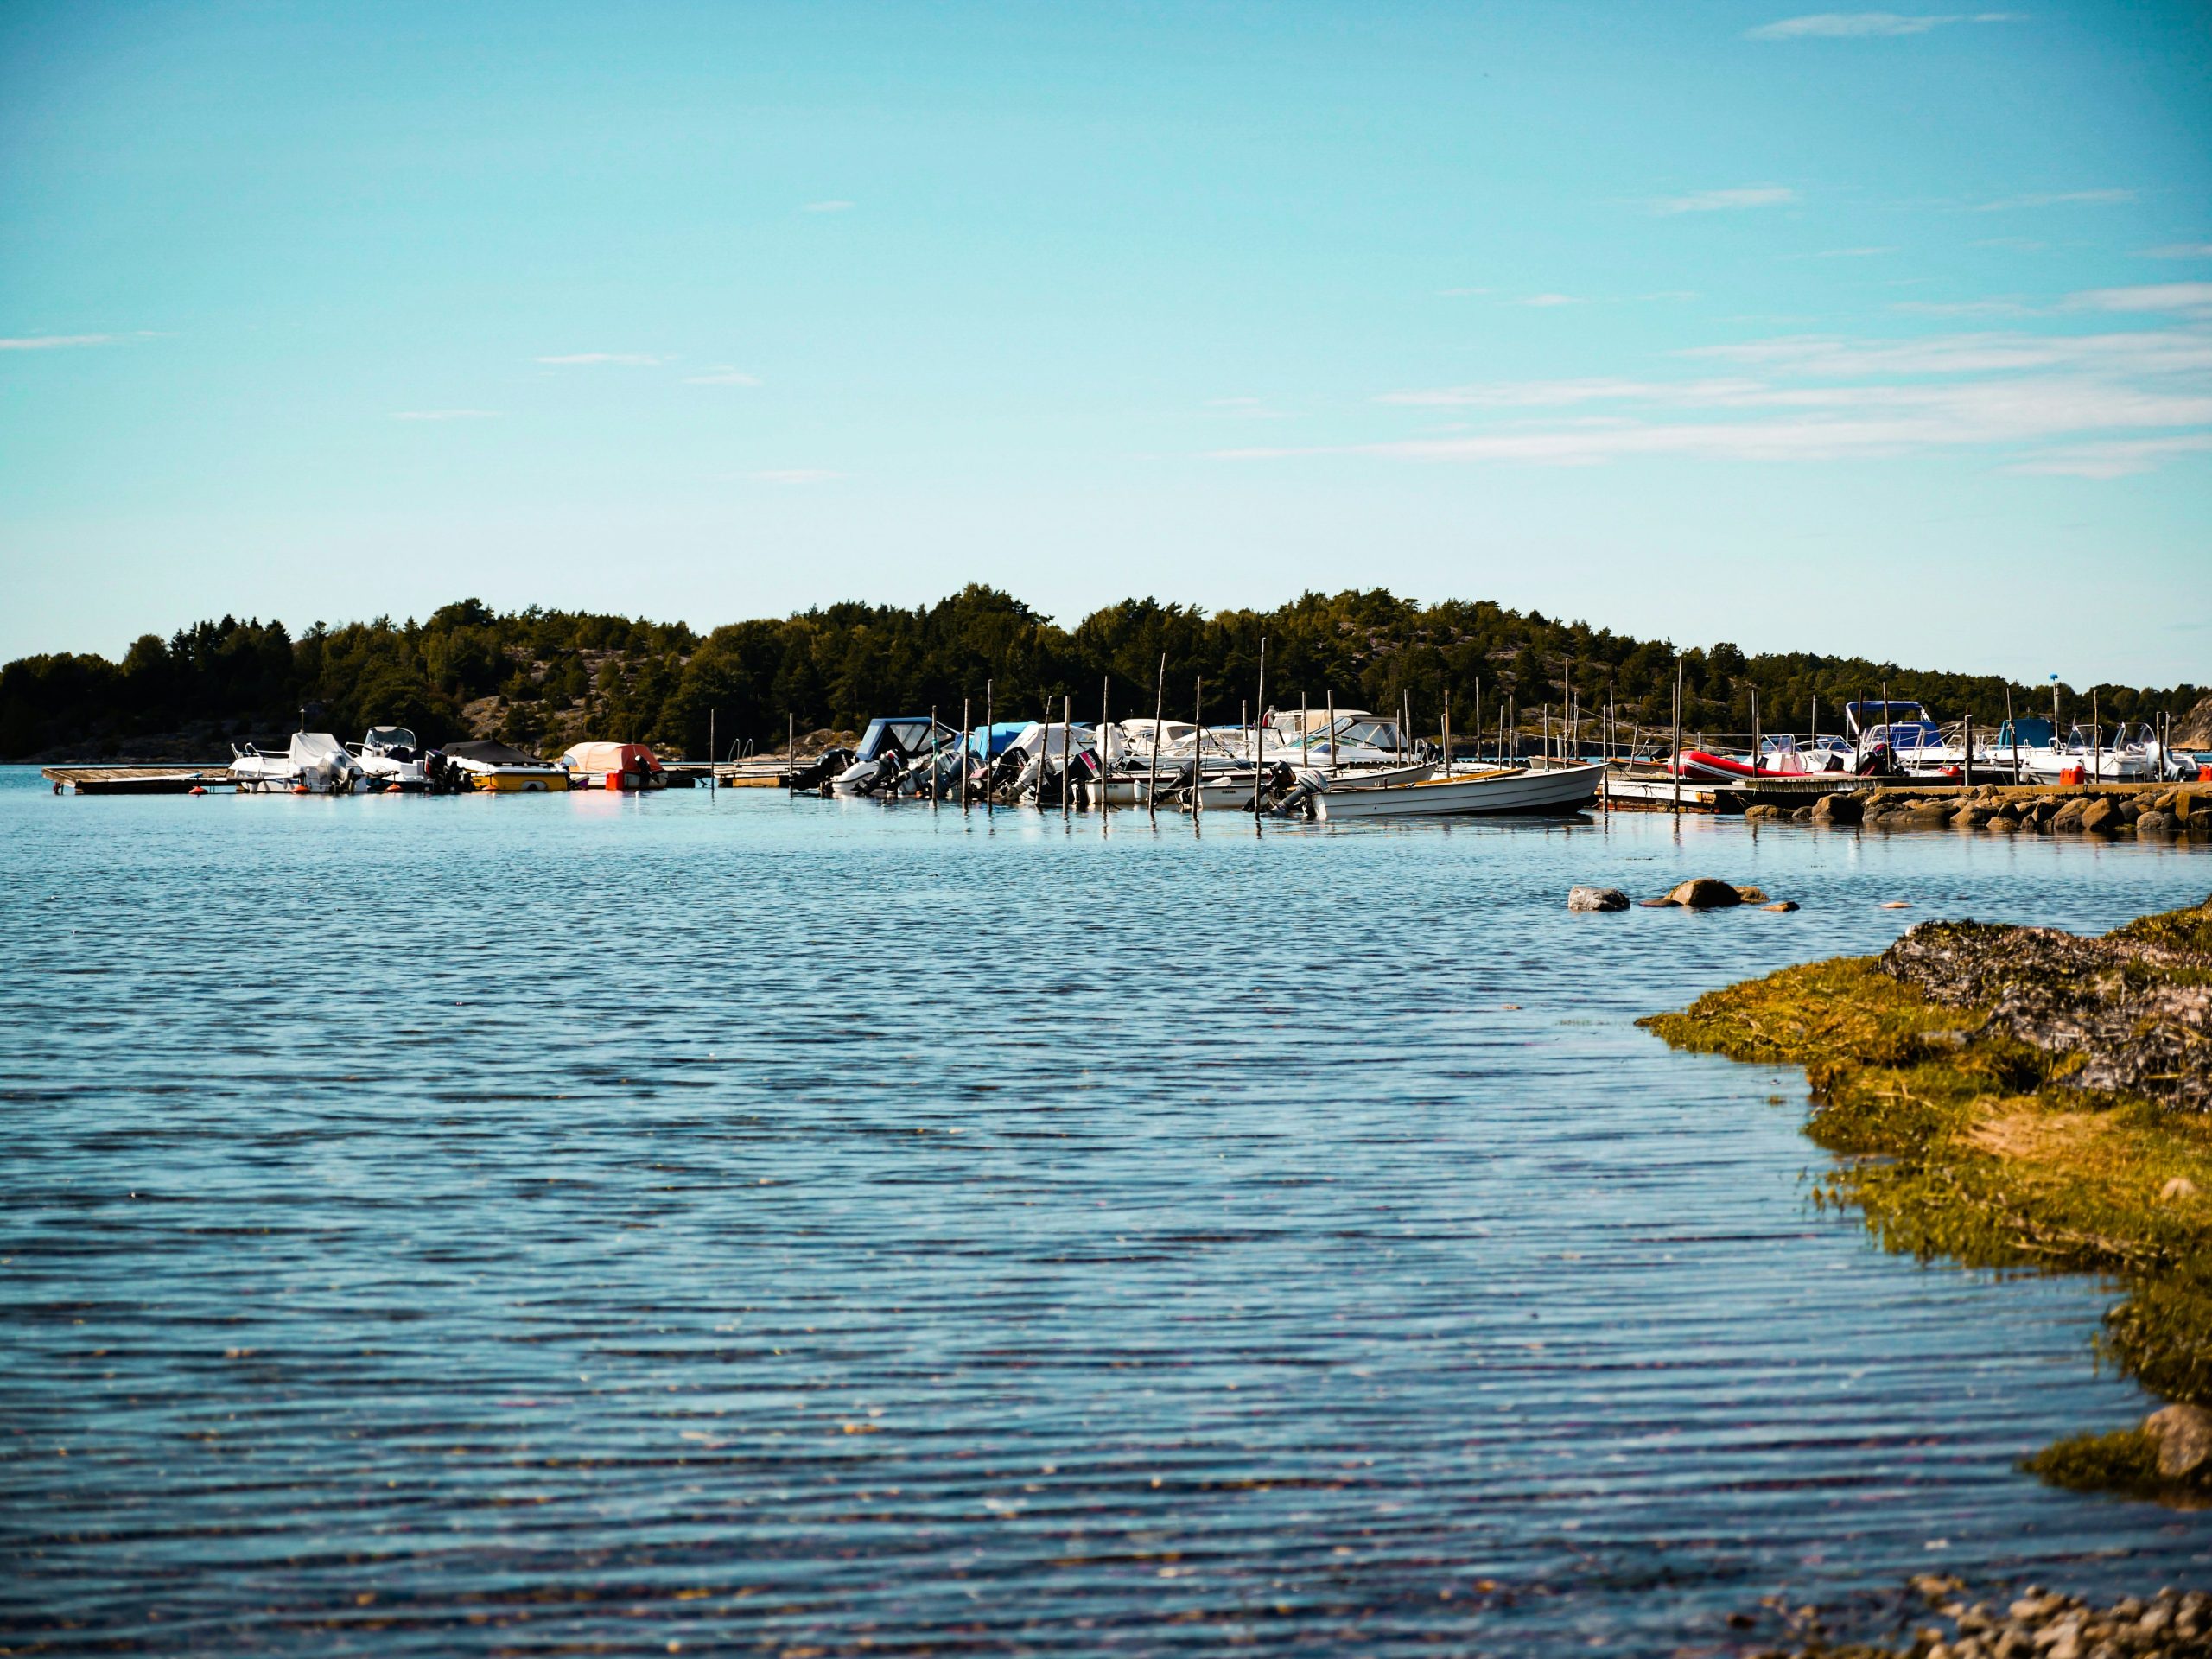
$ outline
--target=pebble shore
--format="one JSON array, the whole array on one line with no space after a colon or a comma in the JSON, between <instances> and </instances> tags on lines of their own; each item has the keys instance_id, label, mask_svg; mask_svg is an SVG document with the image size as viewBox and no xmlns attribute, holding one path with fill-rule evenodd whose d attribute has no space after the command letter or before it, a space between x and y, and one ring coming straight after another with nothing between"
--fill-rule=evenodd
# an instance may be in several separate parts
<instances>
[{"instance_id":1,"label":"pebble shore","mask_svg":"<svg viewBox=\"0 0 2212 1659\"><path fill-rule=\"evenodd\" d=\"M1789 1645L1752 1649L1755 1659L2189 1659L2212 1655L2212 1595L2167 1586L2146 1597L2128 1596L2101 1607L2082 1599L2031 1586L2014 1597L1970 1600L1961 1580L1929 1575L1914 1579L1909 1587L1925 1609L1923 1619L1904 1642L1834 1643L1827 1638L1821 1616L1811 1607L1782 1614L1794 1631Z\"/></svg>"}]
</instances>

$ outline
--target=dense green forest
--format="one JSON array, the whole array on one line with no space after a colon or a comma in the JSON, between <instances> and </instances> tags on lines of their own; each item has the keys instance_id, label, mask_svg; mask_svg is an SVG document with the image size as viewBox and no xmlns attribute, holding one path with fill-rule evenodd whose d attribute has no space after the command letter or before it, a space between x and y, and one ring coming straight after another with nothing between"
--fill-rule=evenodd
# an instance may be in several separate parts
<instances>
[{"instance_id":1,"label":"dense green forest","mask_svg":"<svg viewBox=\"0 0 2212 1659\"><path fill-rule=\"evenodd\" d=\"M1409 693L1419 725L1434 730L1447 688L1462 730L1480 690L1490 730L1502 696L1530 715L1572 686L1593 715L1612 695L1622 720L1653 727L1669 721L1677 656L1675 646L1475 601L1422 604L1380 590L1308 595L1274 611L1205 612L1147 599L1122 601L1065 629L1007 594L976 586L914 610L850 603L696 632L688 626L539 609L498 614L474 599L444 607L423 621L378 620L291 633L281 622L222 619L136 641L119 663L91 654L31 656L0 668L0 757L89 756L188 748L220 758L224 739L282 735L306 708L311 725L352 737L371 723L404 723L431 744L476 734L550 751L584 736L649 741L669 753L704 756L711 718L721 745L779 746L787 727L854 728L873 715L938 710L956 722L967 696L980 722L987 679L1001 719L1026 717L1066 694L1083 719L1095 716L1104 680L1117 716L1151 713L1160 653L1166 653L1169 712L1188 715L1197 677L1205 677L1206 719L1234 720L1255 690L1262 639L1267 641L1268 702L1393 709ZM1939 718L2001 719L2009 693L2021 713L2050 710L2050 687L1802 652L1751 656L1720 642L1680 652L1688 730L1747 732L1756 691L1764 728L1804 730L1816 697L1828 729L1842 701L1879 692L1923 700ZM2187 712L2201 688L2062 688L2067 718L2088 715L2093 693L2106 720Z\"/></svg>"}]
</instances>

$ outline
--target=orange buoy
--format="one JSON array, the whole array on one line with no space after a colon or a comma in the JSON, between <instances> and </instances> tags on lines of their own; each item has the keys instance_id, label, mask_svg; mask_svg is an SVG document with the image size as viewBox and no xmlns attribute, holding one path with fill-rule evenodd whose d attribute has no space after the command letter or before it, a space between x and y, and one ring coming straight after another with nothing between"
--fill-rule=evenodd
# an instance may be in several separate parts
<instances>
[{"instance_id":1,"label":"orange buoy","mask_svg":"<svg viewBox=\"0 0 2212 1659\"><path fill-rule=\"evenodd\" d=\"M207 792L203 786L194 785L187 792L192 796L203 796Z\"/></svg>"}]
</instances>

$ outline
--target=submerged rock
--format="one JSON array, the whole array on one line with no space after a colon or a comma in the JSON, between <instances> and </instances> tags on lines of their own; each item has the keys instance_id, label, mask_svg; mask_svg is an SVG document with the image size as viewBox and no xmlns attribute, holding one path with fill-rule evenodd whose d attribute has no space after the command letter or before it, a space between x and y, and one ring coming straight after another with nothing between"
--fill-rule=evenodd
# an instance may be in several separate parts
<instances>
[{"instance_id":1,"label":"submerged rock","mask_svg":"<svg viewBox=\"0 0 2212 1659\"><path fill-rule=\"evenodd\" d=\"M1768 900L1768 896L1764 891L1754 886L1738 886L1735 889L1739 902L1745 904L1765 904Z\"/></svg>"},{"instance_id":2,"label":"submerged rock","mask_svg":"<svg viewBox=\"0 0 2212 1659\"><path fill-rule=\"evenodd\" d=\"M1766 903L1761 907L1767 911L1781 912L1795 912L1801 907L1796 901L1784 899Z\"/></svg>"},{"instance_id":3,"label":"submerged rock","mask_svg":"<svg viewBox=\"0 0 2212 1659\"><path fill-rule=\"evenodd\" d=\"M1566 906L1572 912L1598 912L1624 911L1630 907L1630 901L1625 893L1617 888L1576 886L1570 889Z\"/></svg>"}]
</instances>

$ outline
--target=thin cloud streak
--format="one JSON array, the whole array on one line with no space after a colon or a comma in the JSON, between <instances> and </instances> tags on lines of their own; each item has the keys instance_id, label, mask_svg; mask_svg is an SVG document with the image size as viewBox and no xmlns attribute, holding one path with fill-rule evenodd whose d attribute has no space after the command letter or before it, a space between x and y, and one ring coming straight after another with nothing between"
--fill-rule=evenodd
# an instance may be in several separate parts
<instances>
[{"instance_id":1,"label":"thin cloud streak","mask_svg":"<svg viewBox=\"0 0 2212 1659\"><path fill-rule=\"evenodd\" d=\"M1685 195L1656 199L1649 204L1649 211L1658 216L1671 216L1687 213L1745 210L1790 204L1798 199L1795 189L1779 185L1758 185L1694 192Z\"/></svg>"},{"instance_id":2,"label":"thin cloud streak","mask_svg":"<svg viewBox=\"0 0 2212 1659\"><path fill-rule=\"evenodd\" d=\"M113 343L122 337L111 334L95 334L74 335L50 335L0 338L0 351L38 351L92 346Z\"/></svg>"},{"instance_id":3,"label":"thin cloud streak","mask_svg":"<svg viewBox=\"0 0 2212 1659\"><path fill-rule=\"evenodd\" d=\"M2212 243L2190 243L2169 245L2144 251L2139 257L2163 259L2199 259L2212 258Z\"/></svg>"},{"instance_id":4,"label":"thin cloud streak","mask_svg":"<svg viewBox=\"0 0 2212 1659\"><path fill-rule=\"evenodd\" d=\"M2023 14L1999 12L1975 14L1904 15L1883 11L1814 14L1788 18L1746 30L1745 39L1773 41L1817 38L1876 38L1920 35L1946 26L1961 23L1993 23L2021 21Z\"/></svg>"},{"instance_id":5,"label":"thin cloud streak","mask_svg":"<svg viewBox=\"0 0 2212 1659\"><path fill-rule=\"evenodd\" d=\"M2053 193L2031 194L1971 205L1969 212L1989 213L2072 205L2116 205L2135 201L2139 193L2132 188L2107 188Z\"/></svg>"}]
</instances>

